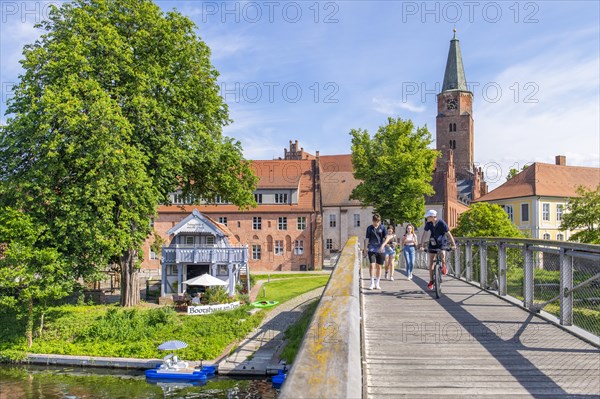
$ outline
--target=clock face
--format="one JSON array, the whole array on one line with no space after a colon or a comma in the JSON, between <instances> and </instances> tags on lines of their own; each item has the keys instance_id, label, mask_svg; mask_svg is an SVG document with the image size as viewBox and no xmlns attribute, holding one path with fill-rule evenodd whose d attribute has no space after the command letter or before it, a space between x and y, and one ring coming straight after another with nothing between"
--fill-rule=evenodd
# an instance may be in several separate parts
<instances>
[{"instance_id":1,"label":"clock face","mask_svg":"<svg viewBox=\"0 0 600 399\"><path fill-rule=\"evenodd\" d=\"M453 110L457 109L457 100L453 98L446 100L447 105L447 109L449 110Z\"/></svg>"}]
</instances>

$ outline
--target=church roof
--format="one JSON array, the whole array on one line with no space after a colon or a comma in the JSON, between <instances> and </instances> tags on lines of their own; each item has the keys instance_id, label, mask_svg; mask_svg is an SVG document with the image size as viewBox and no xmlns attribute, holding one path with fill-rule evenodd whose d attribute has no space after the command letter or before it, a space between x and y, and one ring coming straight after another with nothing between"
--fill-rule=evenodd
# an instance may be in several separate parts
<instances>
[{"instance_id":1,"label":"church roof","mask_svg":"<svg viewBox=\"0 0 600 399\"><path fill-rule=\"evenodd\" d=\"M466 81L458 39L456 39L455 33L454 36L450 43L443 84L441 92L453 90L468 91Z\"/></svg>"}]
</instances>

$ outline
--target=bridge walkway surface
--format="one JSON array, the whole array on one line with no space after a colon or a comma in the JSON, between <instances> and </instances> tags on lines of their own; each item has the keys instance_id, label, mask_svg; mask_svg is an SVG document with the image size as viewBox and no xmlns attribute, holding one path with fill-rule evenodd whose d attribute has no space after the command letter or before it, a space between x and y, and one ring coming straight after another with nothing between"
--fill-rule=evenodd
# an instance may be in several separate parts
<instances>
[{"instance_id":1,"label":"bridge walkway surface","mask_svg":"<svg viewBox=\"0 0 600 399\"><path fill-rule=\"evenodd\" d=\"M396 281L381 280L382 290L369 290L368 268L362 268L363 356L363 397L374 398L528 398L600 398L600 349L536 315L466 282L449 277L445 278L443 285L444 296L438 300L433 291L427 290L428 271L416 269L413 280L407 280L404 273L396 273Z\"/></svg>"}]
</instances>

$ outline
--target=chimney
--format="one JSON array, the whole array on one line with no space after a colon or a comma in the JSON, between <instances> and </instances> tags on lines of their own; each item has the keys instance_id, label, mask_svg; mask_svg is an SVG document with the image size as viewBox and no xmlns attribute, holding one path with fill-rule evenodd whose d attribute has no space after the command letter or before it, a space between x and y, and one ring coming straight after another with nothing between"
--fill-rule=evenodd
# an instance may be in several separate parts
<instances>
[{"instance_id":1,"label":"chimney","mask_svg":"<svg viewBox=\"0 0 600 399\"><path fill-rule=\"evenodd\" d=\"M562 166L566 166L566 156L562 155L557 155L555 158L555 164L558 165Z\"/></svg>"}]
</instances>

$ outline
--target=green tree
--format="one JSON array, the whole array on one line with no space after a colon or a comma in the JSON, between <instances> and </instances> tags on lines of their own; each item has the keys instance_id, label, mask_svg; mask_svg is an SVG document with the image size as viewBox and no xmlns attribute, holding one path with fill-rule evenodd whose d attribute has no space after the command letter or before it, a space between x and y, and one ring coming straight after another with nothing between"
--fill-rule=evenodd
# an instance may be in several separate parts
<instances>
[{"instance_id":1,"label":"green tree","mask_svg":"<svg viewBox=\"0 0 600 399\"><path fill-rule=\"evenodd\" d=\"M352 161L354 169L354 177L362 181L351 193L351 199L356 199L366 206L372 206L383 218L398 223L410 222L416 224L422 219L425 201L423 196L434 194L433 188L429 185L439 152L427 148L432 141L431 136L426 127L415 128L411 120L388 118L388 123L380 127L372 138L367 130L353 129L350 133L352 137Z\"/></svg>"},{"instance_id":2,"label":"green tree","mask_svg":"<svg viewBox=\"0 0 600 399\"><path fill-rule=\"evenodd\" d=\"M506 212L498 205L485 202L480 202L472 205L470 209L460 215L457 227L452 230L452 234L456 237L494 237L517 238L524 237L524 235L510 220Z\"/></svg>"},{"instance_id":3,"label":"green tree","mask_svg":"<svg viewBox=\"0 0 600 399\"><path fill-rule=\"evenodd\" d=\"M218 196L243 208L255 205L252 193L257 181L242 153L240 143L222 135L222 127L230 122L227 107L219 94L218 73L210 63L210 50L194 32L196 26L176 11L165 13L149 0L77 0L53 9L41 26L46 31L37 42L24 48L23 73L6 110L12 116L3 130L0 148L0 179L3 183L2 201L26 212L48 225L47 245L59 248L80 276L89 277L110 262L117 262L122 270L121 305L130 306L139 302L138 272L141 245L151 233L150 221L159 203L169 203L168 194L181 187L186 193L211 202Z\"/></svg>"},{"instance_id":4,"label":"green tree","mask_svg":"<svg viewBox=\"0 0 600 399\"><path fill-rule=\"evenodd\" d=\"M4 208L0 214L0 243L4 243L0 252L0 305L12 309L25 319L27 346L32 347L35 312L43 312L49 300L59 299L72 292L74 281L68 274L68 269L59 252L54 248L38 248L38 239L42 234L42 225L34 223L33 219L22 212L9 208Z\"/></svg>"},{"instance_id":5,"label":"green tree","mask_svg":"<svg viewBox=\"0 0 600 399\"><path fill-rule=\"evenodd\" d=\"M600 244L600 185L598 185L595 190L588 190L582 186L577 188L578 197L571 198L566 206L566 211L563 215L560 228L562 230L581 230L571 235L570 240L584 243L595 244Z\"/></svg>"},{"instance_id":6,"label":"green tree","mask_svg":"<svg viewBox=\"0 0 600 399\"><path fill-rule=\"evenodd\" d=\"M506 178L507 181L511 179L520 173L520 171L519 170L515 168L511 168ZM524 165L521 171L523 171L530 165Z\"/></svg>"}]
</instances>

